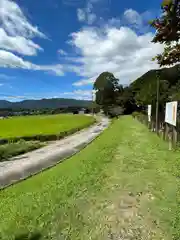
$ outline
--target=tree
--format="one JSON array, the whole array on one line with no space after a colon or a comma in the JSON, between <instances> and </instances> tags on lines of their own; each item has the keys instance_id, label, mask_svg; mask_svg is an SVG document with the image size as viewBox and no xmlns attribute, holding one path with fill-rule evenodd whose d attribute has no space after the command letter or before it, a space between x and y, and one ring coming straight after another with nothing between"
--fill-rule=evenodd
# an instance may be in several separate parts
<instances>
[{"instance_id":1,"label":"tree","mask_svg":"<svg viewBox=\"0 0 180 240\"><path fill-rule=\"evenodd\" d=\"M164 0L161 5L162 11L162 15L158 18L152 21L151 22L150 24L156 29L156 33L154 39L153 37L153 42L155 43L159 42L160 43L165 44L164 52L162 54L158 54L154 59L158 59L157 60L160 66L169 65L176 63L180 61L180 45L179 41L180 37L180 0Z\"/></svg>"},{"instance_id":2,"label":"tree","mask_svg":"<svg viewBox=\"0 0 180 240\"><path fill-rule=\"evenodd\" d=\"M137 110L137 105L135 101L135 93L134 93L132 88L130 87L132 86L129 86L124 88L122 94L119 96L118 100L120 104L123 108L124 110L124 114L130 114L135 111Z\"/></svg>"},{"instance_id":3,"label":"tree","mask_svg":"<svg viewBox=\"0 0 180 240\"><path fill-rule=\"evenodd\" d=\"M119 117L118 116L123 114L124 112L124 110L122 106L114 105L115 106L110 106L108 112L109 116L113 118L115 117Z\"/></svg>"},{"instance_id":4,"label":"tree","mask_svg":"<svg viewBox=\"0 0 180 240\"><path fill-rule=\"evenodd\" d=\"M96 103L101 106L106 114L108 114L110 106L117 105L117 101L119 94L123 91L123 87L120 85L119 84L119 80L116 78L115 78L113 74L109 72L104 72L99 75L94 84L94 90L96 90Z\"/></svg>"}]
</instances>

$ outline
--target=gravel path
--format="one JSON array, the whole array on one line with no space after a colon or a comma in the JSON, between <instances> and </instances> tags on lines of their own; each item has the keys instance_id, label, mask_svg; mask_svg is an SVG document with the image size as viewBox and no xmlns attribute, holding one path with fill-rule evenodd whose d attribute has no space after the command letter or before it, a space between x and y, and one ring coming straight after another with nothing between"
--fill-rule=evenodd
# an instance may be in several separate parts
<instances>
[{"instance_id":1,"label":"gravel path","mask_svg":"<svg viewBox=\"0 0 180 240\"><path fill-rule=\"evenodd\" d=\"M0 189L4 188L16 182L20 181L40 172L43 170L53 166L56 164L78 152L84 147L98 136L104 129L108 127L109 123L109 119L102 117L101 121L95 125L94 125L87 129L81 131L63 139L52 143L47 146L42 148L13 158L9 161L0 163Z\"/></svg>"}]
</instances>

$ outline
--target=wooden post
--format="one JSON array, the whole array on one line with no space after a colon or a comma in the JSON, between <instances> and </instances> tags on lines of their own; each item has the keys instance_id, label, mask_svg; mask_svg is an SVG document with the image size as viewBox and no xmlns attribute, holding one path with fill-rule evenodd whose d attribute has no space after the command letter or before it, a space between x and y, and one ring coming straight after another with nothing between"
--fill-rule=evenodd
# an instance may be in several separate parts
<instances>
[{"instance_id":1,"label":"wooden post","mask_svg":"<svg viewBox=\"0 0 180 240\"><path fill-rule=\"evenodd\" d=\"M159 134L160 138L164 139L164 132L163 123L162 122L160 123Z\"/></svg>"},{"instance_id":2,"label":"wooden post","mask_svg":"<svg viewBox=\"0 0 180 240\"><path fill-rule=\"evenodd\" d=\"M169 130L169 126L166 122L165 129L165 140L168 141L168 136Z\"/></svg>"},{"instance_id":3,"label":"wooden post","mask_svg":"<svg viewBox=\"0 0 180 240\"><path fill-rule=\"evenodd\" d=\"M151 132L153 132L153 126L154 128L153 124L153 121L151 121Z\"/></svg>"},{"instance_id":4,"label":"wooden post","mask_svg":"<svg viewBox=\"0 0 180 240\"><path fill-rule=\"evenodd\" d=\"M163 127L163 140L165 140L166 127L166 124L164 122Z\"/></svg>"},{"instance_id":5,"label":"wooden post","mask_svg":"<svg viewBox=\"0 0 180 240\"><path fill-rule=\"evenodd\" d=\"M175 148L177 145L177 130L175 126L173 126L173 144Z\"/></svg>"},{"instance_id":6,"label":"wooden post","mask_svg":"<svg viewBox=\"0 0 180 240\"><path fill-rule=\"evenodd\" d=\"M168 134L169 146L169 147L170 152L172 150L173 142L173 136L172 125L171 127L170 125Z\"/></svg>"},{"instance_id":7,"label":"wooden post","mask_svg":"<svg viewBox=\"0 0 180 240\"><path fill-rule=\"evenodd\" d=\"M157 131L156 130L156 122L153 122L153 132Z\"/></svg>"}]
</instances>

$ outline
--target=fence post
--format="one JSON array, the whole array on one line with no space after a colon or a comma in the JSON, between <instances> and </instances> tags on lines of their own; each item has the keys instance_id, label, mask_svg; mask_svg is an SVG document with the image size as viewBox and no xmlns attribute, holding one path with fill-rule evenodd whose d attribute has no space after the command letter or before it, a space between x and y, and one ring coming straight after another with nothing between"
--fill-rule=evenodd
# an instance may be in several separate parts
<instances>
[{"instance_id":1,"label":"fence post","mask_svg":"<svg viewBox=\"0 0 180 240\"><path fill-rule=\"evenodd\" d=\"M168 134L169 146L169 150L172 150L173 144L173 128L170 124L170 128L168 125L168 130L169 130Z\"/></svg>"},{"instance_id":2,"label":"fence post","mask_svg":"<svg viewBox=\"0 0 180 240\"><path fill-rule=\"evenodd\" d=\"M164 122L163 127L163 140L165 140L166 128L166 124Z\"/></svg>"},{"instance_id":3,"label":"fence post","mask_svg":"<svg viewBox=\"0 0 180 240\"><path fill-rule=\"evenodd\" d=\"M164 136L164 130L162 122L160 124L159 130L159 134L160 138L162 138L163 140Z\"/></svg>"},{"instance_id":4,"label":"fence post","mask_svg":"<svg viewBox=\"0 0 180 240\"><path fill-rule=\"evenodd\" d=\"M177 145L177 130L175 126L173 126L173 144L175 148Z\"/></svg>"},{"instance_id":5,"label":"fence post","mask_svg":"<svg viewBox=\"0 0 180 240\"><path fill-rule=\"evenodd\" d=\"M166 142L168 139L169 127L167 123L165 123L165 138Z\"/></svg>"}]
</instances>

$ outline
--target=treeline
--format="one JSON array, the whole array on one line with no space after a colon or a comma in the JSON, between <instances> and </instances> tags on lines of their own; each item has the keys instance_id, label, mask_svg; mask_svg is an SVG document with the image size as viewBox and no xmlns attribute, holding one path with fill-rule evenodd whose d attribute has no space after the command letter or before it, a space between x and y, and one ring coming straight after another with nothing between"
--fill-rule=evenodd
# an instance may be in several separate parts
<instances>
[{"instance_id":1,"label":"treeline","mask_svg":"<svg viewBox=\"0 0 180 240\"><path fill-rule=\"evenodd\" d=\"M165 103L173 100L180 101L180 64L170 68L164 68L156 70L151 70L146 73L131 83L128 87L124 87L118 83L121 82L114 77L112 73L105 72L100 75L97 79L94 85L94 88L96 92L96 101L103 109L106 114L114 116L122 114L129 114L134 111L141 110L145 110L148 104L153 105L153 117L155 117L155 107L157 99L157 81L159 81L159 116L163 118L164 114Z\"/></svg>"},{"instance_id":2,"label":"treeline","mask_svg":"<svg viewBox=\"0 0 180 240\"><path fill-rule=\"evenodd\" d=\"M107 115L111 117L115 117L122 114L129 114L137 110L138 107L135 101L135 99L130 87L125 87L125 88L120 84L119 83L119 79L115 78L113 74L109 72L103 72L103 73L99 75L94 84L94 89L96 97L96 104L98 104L104 112Z\"/></svg>"},{"instance_id":3,"label":"treeline","mask_svg":"<svg viewBox=\"0 0 180 240\"><path fill-rule=\"evenodd\" d=\"M52 109L47 108L36 110L38 109L14 109L8 108L4 109L0 109L0 117L17 116L37 115L41 115L41 114L45 115L61 114L70 113L77 114L83 110L85 114L88 114L93 112L96 113L100 111L100 108L96 106L93 107L92 104L85 108L77 107L71 107Z\"/></svg>"}]
</instances>

